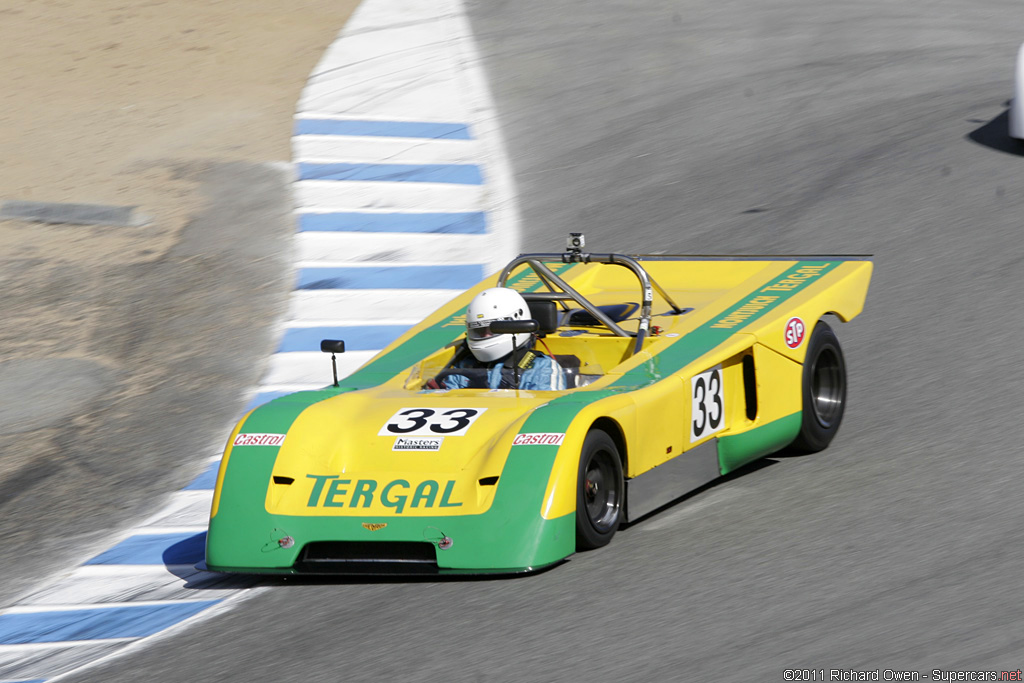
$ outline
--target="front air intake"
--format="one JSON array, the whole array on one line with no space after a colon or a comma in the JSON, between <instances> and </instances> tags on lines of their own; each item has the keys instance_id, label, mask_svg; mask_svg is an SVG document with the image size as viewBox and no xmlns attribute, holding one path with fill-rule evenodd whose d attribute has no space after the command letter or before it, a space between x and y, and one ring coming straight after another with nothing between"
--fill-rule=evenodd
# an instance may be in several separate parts
<instances>
[{"instance_id":1,"label":"front air intake","mask_svg":"<svg viewBox=\"0 0 1024 683\"><path fill-rule=\"evenodd\" d=\"M375 541L326 541L306 544L295 564L295 569L301 572L340 574L432 574L438 571L435 546L430 542Z\"/></svg>"}]
</instances>

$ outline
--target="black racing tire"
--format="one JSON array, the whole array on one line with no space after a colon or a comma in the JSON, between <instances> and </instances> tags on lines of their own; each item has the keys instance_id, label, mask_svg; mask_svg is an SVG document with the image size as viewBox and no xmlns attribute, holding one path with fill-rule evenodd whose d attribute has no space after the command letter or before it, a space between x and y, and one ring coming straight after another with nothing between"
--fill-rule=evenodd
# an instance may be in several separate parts
<instances>
[{"instance_id":1,"label":"black racing tire","mask_svg":"<svg viewBox=\"0 0 1024 683\"><path fill-rule=\"evenodd\" d=\"M625 487L621 458L614 440L604 431L595 428L589 432L584 441L579 462L577 484L576 527L576 550L589 550L605 546L610 542L622 522Z\"/></svg>"},{"instance_id":2,"label":"black racing tire","mask_svg":"<svg viewBox=\"0 0 1024 683\"><path fill-rule=\"evenodd\" d=\"M838 431L844 414L847 388L846 365L838 338L827 323L819 321L813 330L804 362L802 377L802 423L800 431L791 448L806 453L819 452L827 447Z\"/></svg>"}]
</instances>

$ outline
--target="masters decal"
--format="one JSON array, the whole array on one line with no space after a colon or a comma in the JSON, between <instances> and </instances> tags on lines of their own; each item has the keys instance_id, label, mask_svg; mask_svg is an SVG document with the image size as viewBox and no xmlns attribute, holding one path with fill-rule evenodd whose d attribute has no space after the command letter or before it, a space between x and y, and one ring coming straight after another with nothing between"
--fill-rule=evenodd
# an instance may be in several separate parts
<instances>
[{"instance_id":1,"label":"masters decal","mask_svg":"<svg viewBox=\"0 0 1024 683\"><path fill-rule=\"evenodd\" d=\"M392 447L392 451L439 451L443 443L444 437L398 437L395 441Z\"/></svg>"},{"instance_id":2,"label":"masters decal","mask_svg":"<svg viewBox=\"0 0 1024 683\"><path fill-rule=\"evenodd\" d=\"M285 434L263 433L239 433L234 440L232 446L269 446L276 447L282 445L286 435Z\"/></svg>"},{"instance_id":3,"label":"masters decal","mask_svg":"<svg viewBox=\"0 0 1024 683\"><path fill-rule=\"evenodd\" d=\"M462 436L479 416L488 409L484 408L454 408L441 411L430 408L402 408L392 416L378 432L378 436L429 436L433 435L450 436Z\"/></svg>"},{"instance_id":4,"label":"masters decal","mask_svg":"<svg viewBox=\"0 0 1024 683\"><path fill-rule=\"evenodd\" d=\"M305 478L313 480L307 507L339 508L368 508L374 505L375 497L378 504L394 510L399 515L407 508L439 508L462 507L462 502L452 500L455 480L445 481L443 492L439 481L425 480L414 486L409 481L402 479L393 480L381 486L379 481L368 479L345 479L341 479L339 475L320 475L308 474Z\"/></svg>"}]
</instances>

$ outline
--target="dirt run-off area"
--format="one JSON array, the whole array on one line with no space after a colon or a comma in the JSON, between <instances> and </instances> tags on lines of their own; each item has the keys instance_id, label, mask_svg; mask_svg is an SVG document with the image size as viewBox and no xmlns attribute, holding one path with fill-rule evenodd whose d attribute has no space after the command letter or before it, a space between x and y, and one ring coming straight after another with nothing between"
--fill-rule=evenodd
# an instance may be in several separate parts
<instances>
[{"instance_id":1,"label":"dirt run-off area","mask_svg":"<svg viewBox=\"0 0 1024 683\"><path fill-rule=\"evenodd\" d=\"M291 287L290 254L294 227L289 190L292 116L304 82L355 6L357 0L224 0L220 1L30 0L0 10L0 202L25 201L133 207L142 224L93 226L0 220L0 562L6 580L0 588L0 609L42 579L109 547L113 536L155 511L165 496L188 482L218 450L256 383L275 342L274 323L283 314Z\"/></svg>"}]
</instances>

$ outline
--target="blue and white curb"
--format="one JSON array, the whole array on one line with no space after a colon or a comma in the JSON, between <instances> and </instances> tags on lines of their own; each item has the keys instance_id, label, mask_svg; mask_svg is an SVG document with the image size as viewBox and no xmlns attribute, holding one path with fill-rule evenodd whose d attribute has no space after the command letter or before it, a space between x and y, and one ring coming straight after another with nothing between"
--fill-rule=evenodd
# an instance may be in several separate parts
<instances>
[{"instance_id":1,"label":"blue and white curb","mask_svg":"<svg viewBox=\"0 0 1024 683\"><path fill-rule=\"evenodd\" d=\"M329 384L330 366L318 349L320 338L344 338L348 351L339 357L339 372L350 373L435 308L505 263L518 246L517 212L508 164L461 0L365 0L310 77L297 109L293 141L297 235L296 283L278 349L251 404L256 406L281 394ZM167 506L103 551L0 612L0 683L51 681L138 648L181 627L210 616L263 589L246 588L246 580L197 571L193 565L203 558L206 528L219 456L211 456L206 471L188 486L172 495Z\"/></svg>"},{"instance_id":2,"label":"blue and white curb","mask_svg":"<svg viewBox=\"0 0 1024 683\"><path fill-rule=\"evenodd\" d=\"M298 279L282 341L254 404L292 391L322 387L330 370L318 348L321 338L344 338L347 352L339 358L339 373L350 373L433 310L508 261L519 239L510 173L465 17L458 2L425 3L420 0L391 1L384 12L364 5L344 32L344 39L333 44L305 87L296 116L293 150L296 168Z\"/></svg>"},{"instance_id":3,"label":"blue and white curb","mask_svg":"<svg viewBox=\"0 0 1024 683\"><path fill-rule=\"evenodd\" d=\"M182 490L175 493L163 509L124 535L110 548L84 561L81 565L31 593L0 614L0 681L45 681L121 653L155 635L168 632L170 628L210 616L248 593L238 589L247 582L199 571L193 565L203 558L207 519L213 491L209 468L215 468L220 456L211 457L207 471Z\"/></svg>"}]
</instances>

